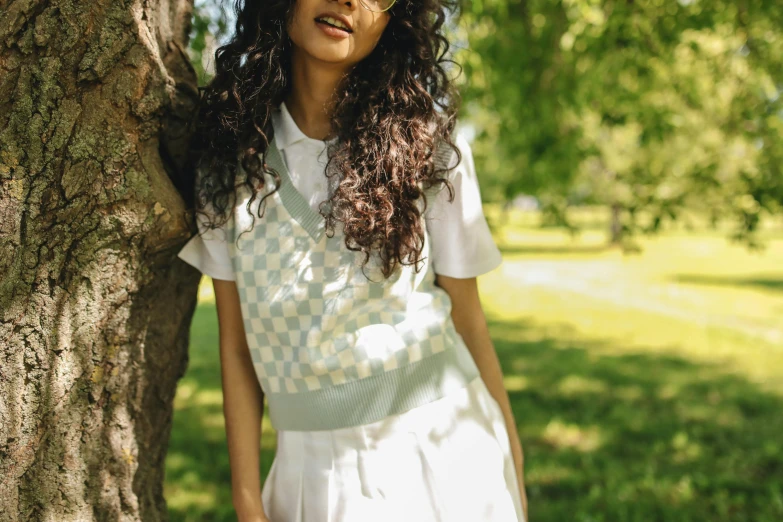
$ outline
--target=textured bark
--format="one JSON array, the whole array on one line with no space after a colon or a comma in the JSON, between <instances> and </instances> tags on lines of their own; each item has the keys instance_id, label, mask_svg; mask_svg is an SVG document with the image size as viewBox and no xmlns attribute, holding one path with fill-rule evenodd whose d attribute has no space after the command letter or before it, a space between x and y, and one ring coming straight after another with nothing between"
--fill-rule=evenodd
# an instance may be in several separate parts
<instances>
[{"instance_id":1,"label":"textured bark","mask_svg":"<svg viewBox=\"0 0 783 522\"><path fill-rule=\"evenodd\" d=\"M195 305L198 272L176 259L176 253L194 230L185 202L183 119L190 113L196 96L195 75L184 52L190 27L190 0L0 0L0 401L0 521L167 520L162 483L176 385L187 364L188 329Z\"/></svg>"}]
</instances>

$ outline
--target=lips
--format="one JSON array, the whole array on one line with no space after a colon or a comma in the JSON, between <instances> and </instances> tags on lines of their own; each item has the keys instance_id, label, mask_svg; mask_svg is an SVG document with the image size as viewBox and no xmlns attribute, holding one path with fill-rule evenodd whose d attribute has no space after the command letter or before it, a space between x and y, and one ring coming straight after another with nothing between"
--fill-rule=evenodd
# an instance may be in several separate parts
<instances>
[{"instance_id":1,"label":"lips","mask_svg":"<svg viewBox=\"0 0 783 522\"><path fill-rule=\"evenodd\" d=\"M315 19L316 23L321 23L330 26L348 33L353 33L351 21L346 16L333 11L321 12ZM336 19L340 21L346 28L334 26L324 21L327 17Z\"/></svg>"},{"instance_id":2,"label":"lips","mask_svg":"<svg viewBox=\"0 0 783 522\"><path fill-rule=\"evenodd\" d=\"M320 19L315 19L316 23L328 26L328 27L342 31L348 33L353 32L349 30L347 30L345 28L333 25L325 21Z\"/></svg>"}]
</instances>

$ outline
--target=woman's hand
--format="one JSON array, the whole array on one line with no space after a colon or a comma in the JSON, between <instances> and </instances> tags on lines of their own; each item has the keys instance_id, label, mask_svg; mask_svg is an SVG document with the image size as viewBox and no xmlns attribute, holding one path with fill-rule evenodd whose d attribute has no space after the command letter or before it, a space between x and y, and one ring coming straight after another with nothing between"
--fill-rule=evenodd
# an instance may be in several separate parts
<instances>
[{"instance_id":1,"label":"woman's hand","mask_svg":"<svg viewBox=\"0 0 783 522\"><path fill-rule=\"evenodd\" d=\"M248 514L238 515L238 522L271 522L265 515L262 511L261 513Z\"/></svg>"},{"instance_id":2,"label":"woman's hand","mask_svg":"<svg viewBox=\"0 0 783 522\"><path fill-rule=\"evenodd\" d=\"M525 522L529 522L528 511L528 502L524 482L520 477L519 481L520 487L520 496L522 503L523 511L525 519Z\"/></svg>"},{"instance_id":3,"label":"woman's hand","mask_svg":"<svg viewBox=\"0 0 783 522\"><path fill-rule=\"evenodd\" d=\"M260 493L250 502L234 501L234 507L238 522L271 522L269 518L267 517L263 506L260 502Z\"/></svg>"}]
</instances>

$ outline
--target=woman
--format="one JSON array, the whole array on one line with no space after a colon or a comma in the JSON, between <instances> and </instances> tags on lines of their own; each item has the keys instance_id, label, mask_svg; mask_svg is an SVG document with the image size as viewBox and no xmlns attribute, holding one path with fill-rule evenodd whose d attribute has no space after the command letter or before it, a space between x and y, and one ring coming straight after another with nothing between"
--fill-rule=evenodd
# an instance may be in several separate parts
<instances>
[{"instance_id":1,"label":"woman","mask_svg":"<svg viewBox=\"0 0 783 522\"><path fill-rule=\"evenodd\" d=\"M218 314L224 402L234 504L240 521L303 522L361 522L385 520L518 522L527 520L522 449L477 291L476 278L502 262L483 215L469 145L455 131L458 95L444 68L448 43L441 33L448 5L436 0L283 0L238 4L235 38L216 52L216 75L207 88L198 116L193 151L199 172L196 187L199 232L178 255L213 279ZM271 470L262 488L259 473L259 438L265 397L279 442Z\"/></svg>"}]
</instances>

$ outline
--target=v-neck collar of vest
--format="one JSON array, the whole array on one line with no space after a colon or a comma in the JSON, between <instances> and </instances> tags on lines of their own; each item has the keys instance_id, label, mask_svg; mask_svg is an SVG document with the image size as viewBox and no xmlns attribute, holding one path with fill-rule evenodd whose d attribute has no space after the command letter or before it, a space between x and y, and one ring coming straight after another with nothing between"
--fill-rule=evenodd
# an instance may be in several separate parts
<instances>
[{"instance_id":1,"label":"v-neck collar of vest","mask_svg":"<svg viewBox=\"0 0 783 522\"><path fill-rule=\"evenodd\" d=\"M325 220L321 214L313 209L302 194L296 189L280 152L276 144L276 138L273 138L269 145L267 156L267 163L279 173L282 182L278 192L282 203L288 212L302 227L316 243L320 242L324 234L325 226ZM451 155L451 149L441 146L435 151L436 163L445 168Z\"/></svg>"},{"instance_id":2,"label":"v-neck collar of vest","mask_svg":"<svg viewBox=\"0 0 783 522\"><path fill-rule=\"evenodd\" d=\"M281 184L278 192L282 203L288 212L310 236L316 243L320 242L325 230L325 221L322 215L314 210L299 191L295 187L281 154L273 138L269 145L267 153L267 163L279 173L281 178Z\"/></svg>"}]
</instances>

